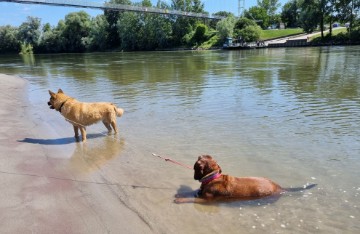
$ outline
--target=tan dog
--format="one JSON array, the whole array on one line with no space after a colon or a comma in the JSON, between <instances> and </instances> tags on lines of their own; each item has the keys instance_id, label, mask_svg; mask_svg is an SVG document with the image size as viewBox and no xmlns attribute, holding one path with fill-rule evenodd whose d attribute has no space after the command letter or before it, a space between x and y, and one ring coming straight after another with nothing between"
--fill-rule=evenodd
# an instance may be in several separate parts
<instances>
[{"instance_id":1,"label":"tan dog","mask_svg":"<svg viewBox=\"0 0 360 234\"><path fill-rule=\"evenodd\" d=\"M88 103L80 102L75 99L71 97L66 95L60 88L57 93L55 93L49 90L50 97L50 101L48 103L51 109L54 109L60 112L65 118L69 122L73 125L76 140L79 140L79 134L78 130L80 129L82 137L82 141L85 142L86 140L86 126L94 124L101 120L110 133L112 129L117 133L116 117L122 117L124 110L120 108L117 108L114 104L110 103L102 102Z\"/></svg>"},{"instance_id":2,"label":"tan dog","mask_svg":"<svg viewBox=\"0 0 360 234\"><path fill-rule=\"evenodd\" d=\"M198 180L202 183L196 198L179 198L175 199L175 203L184 203L189 202L202 203L211 201L228 200L248 200L257 199L273 195L279 195L283 192L288 191L293 192L311 188L317 185L312 184L306 187L285 189L269 179L260 177L242 177L240 178L227 175L222 175L222 169L212 157L208 155L199 156L199 157L194 166L194 179Z\"/></svg>"}]
</instances>

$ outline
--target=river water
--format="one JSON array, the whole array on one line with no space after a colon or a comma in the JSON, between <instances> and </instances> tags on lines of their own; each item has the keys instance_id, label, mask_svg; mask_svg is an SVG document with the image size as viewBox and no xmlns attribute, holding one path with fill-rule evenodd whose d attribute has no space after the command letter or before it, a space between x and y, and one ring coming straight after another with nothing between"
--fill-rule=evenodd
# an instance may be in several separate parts
<instances>
[{"instance_id":1,"label":"river water","mask_svg":"<svg viewBox=\"0 0 360 234\"><path fill-rule=\"evenodd\" d=\"M120 184L117 192L123 196L128 206L138 211L155 233L295 233L360 233L360 65L360 47L319 47L315 48L285 48L236 51L198 51L76 54L22 56L0 55L0 73L19 75L29 81L29 98L33 109L37 110L34 117L39 124L57 131L57 138L44 139L44 147L49 156L62 160L76 179L108 182ZM182 204L173 204L175 194L184 194L199 188L199 183L193 180L192 171L153 156L153 152L192 166L200 154L210 154L217 160L224 173L236 176L261 176L270 178L284 187L298 187L308 183L318 184L314 189L286 195L274 202L263 200L248 202L236 202L206 205ZM124 116L118 119L119 136L108 136L102 123L87 127L89 141L85 144L74 142L72 127L54 111L47 108L48 90L57 91L58 88L82 101L109 101L126 110Z\"/></svg>"}]
</instances>

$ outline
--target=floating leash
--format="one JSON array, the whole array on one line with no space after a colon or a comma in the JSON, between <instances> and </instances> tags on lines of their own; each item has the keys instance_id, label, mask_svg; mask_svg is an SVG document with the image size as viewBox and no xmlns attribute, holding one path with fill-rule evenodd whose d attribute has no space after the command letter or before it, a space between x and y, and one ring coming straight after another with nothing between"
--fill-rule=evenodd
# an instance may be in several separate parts
<instances>
[{"instance_id":1,"label":"floating leash","mask_svg":"<svg viewBox=\"0 0 360 234\"><path fill-rule=\"evenodd\" d=\"M193 168L189 166L178 162L169 158L165 158L161 156L154 153L152 153L153 156L158 157L165 160L166 161L168 161L181 166L186 168L189 169L193 170Z\"/></svg>"}]
</instances>

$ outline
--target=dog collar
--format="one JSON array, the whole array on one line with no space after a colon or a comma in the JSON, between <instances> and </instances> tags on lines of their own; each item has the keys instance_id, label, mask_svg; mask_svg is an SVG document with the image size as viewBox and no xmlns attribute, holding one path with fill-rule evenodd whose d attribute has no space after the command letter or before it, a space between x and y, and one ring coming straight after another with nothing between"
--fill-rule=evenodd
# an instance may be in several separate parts
<instances>
[{"instance_id":1,"label":"dog collar","mask_svg":"<svg viewBox=\"0 0 360 234\"><path fill-rule=\"evenodd\" d=\"M203 184L201 185L203 185L207 184L216 179L220 177L221 175L221 173L217 172L216 173L208 176L206 176L199 181Z\"/></svg>"},{"instance_id":2,"label":"dog collar","mask_svg":"<svg viewBox=\"0 0 360 234\"><path fill-rule=\"evenodd\" d=\"M61 110L64 105L69 99L68 99L64 101L61 105L59 109L60 114L61 112Z\"/></svg>"}]
</instances>

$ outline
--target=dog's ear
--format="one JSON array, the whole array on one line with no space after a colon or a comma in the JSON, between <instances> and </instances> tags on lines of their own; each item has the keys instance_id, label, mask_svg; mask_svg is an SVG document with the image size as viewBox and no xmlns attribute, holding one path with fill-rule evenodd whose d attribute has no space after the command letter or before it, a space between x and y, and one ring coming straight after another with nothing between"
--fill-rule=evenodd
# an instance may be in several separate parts
<instances>
[{"instance_id":1,"label":"dog's ear","mask_svg":"<svg viewBox=\"0 0 360 234\"><path fill-rule=\"evenodd\" d=\"M58 89L58 93L65 93L61 90L63 89Z\"/></svg>"},{"instance_id":2,"label":"dog's ear","mask_svg":"<svg viewBox=\"0 0 360 234\"><path fill-rule=\"evenodd\" d=\"M51 97L55 97L57 95L55 93L49 90L48 90Z\"/></svg>"},{"instance_id":3,"label":"dog's ear","mask_svg":"<svg viewBox=\"0 0 360 234\"><path fill-rule=\"evenodd\" d=\"M222 171L221 167L217 164L217 165L219 169L219 171L217 172L222 173Z\"/></svg>"},{"instance_id":4,"label":"dog's ear","mask_svg":"<svg viewBox=\"0 0 360 234\"><path fill-rule=\"evenodd\" d=\"M204 167L204 173L206 174L210 173L214 171L218 171L220 174L222 171L222 170L220 166L218 164L216 160L214 160L212 156L208 155L205 155L202 157L206 159L205 169Z\"/></svg>"},{"instance_id":5,"label":"dog's ear","mask_svg":"<svg viewBox=\"0 0 360 234\"><path fill-rule=\"evenodd\" d=\"M202 156L199 156L197 161L195 162L194 167L194 179L196 180L200 180L204 175L204 170L205 164L203 160L202 161Z\"/></svg>"}]
</instances>

